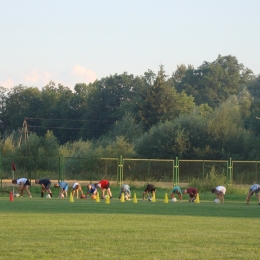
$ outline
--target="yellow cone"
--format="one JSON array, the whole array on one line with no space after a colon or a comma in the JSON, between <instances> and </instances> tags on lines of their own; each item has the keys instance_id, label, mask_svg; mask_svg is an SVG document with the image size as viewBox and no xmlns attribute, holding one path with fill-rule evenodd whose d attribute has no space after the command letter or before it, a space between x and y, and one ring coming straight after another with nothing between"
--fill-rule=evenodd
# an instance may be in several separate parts
<instances>
[{"instance_id":1,"label":"yellow cone","mask_svg":"<svg viewBox=\"0 0 260 260\"><path fill-rule=\"evenodd\" d=\"M70 192L70 202L74 202L74 199L72 195L72 192Z\"/></svg>"},{"instance_id":2,"label":"yellow cone","mask_svg":"<svg viewBox=\"0 0 260 260\"><path fill-rule=\"evenodd\" d=\"M200 193L198 193L196 198L194 202L196 203L200 203L199 194Z\"/></svg>"},{"instance_id":3,"label":"yellow cone","mask_svg":"<svg viewBox=\"0 0 260 260\"><path fill-rule=\"evenodd\" d=\"M165 194L164 203L168 203L169 202L168 198L168 194L166 192Z\"/></svg>"},{"instance_id":4,"label":"yellow cone","mask_svg":"<svg viewBox=\"0 0 260 260\"><path fill-rule=\"evenodd\" d=\"M136 193L134 193L133 203L137 203L137 200Z\"/></svg>"},{"instance_id":5,"label":"yellow cone","mask_svg":"<svg viewBox=\"0 0 260 260\"><path fill-rule=\"evenodd\" d=\"M122 193L121 196L120 200L121 202L125 202L124 193Z\"/></svg>"},{"instance_id":6,"label":"yellow cone","mask_svg":"<svg viewBox=\"0 0 260 260\"><path fill-rule=\"evenodd\" d=\"M99 192L97 192L96 198L96 202L100 202Z\"/></svg>"},{"instance_id":7,"label":"yellow cone","mask_svg":"<svg viewBox=\"0 0 260 260\"><path fill-rule=\"evenodd\" d=\"M156 202L155 192L153 192L152 202Z\"/></svg>"},{"instance_id":8,"label":"yellow cone","mask_svg":"<svg viewBox=\"0 0 260 260\"><path fill-rule=\"evenodd\" d=\"M110 196L108 195L106 195L106 204L110 204Z\"/></svg>"}]
</instances>

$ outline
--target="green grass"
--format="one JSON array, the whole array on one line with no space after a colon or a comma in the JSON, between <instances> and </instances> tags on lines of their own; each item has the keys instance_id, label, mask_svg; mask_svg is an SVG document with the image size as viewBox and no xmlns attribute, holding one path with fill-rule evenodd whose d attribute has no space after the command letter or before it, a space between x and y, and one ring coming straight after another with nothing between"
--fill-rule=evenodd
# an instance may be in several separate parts
<instances>
[{"instance_id":1,"label":"green grass","mask_svg":"<svg viewBox=\"0 0 260 260\"><path fill-rule=\"evenodd\" d=\"M258 257L258 231L260 222L259 218L260 206L256 204L256 199L252 198L250 205L245 204L245 195L227 194L225 204L213 204L214 195L209 193L200 194L201 204L187 203L188 196L184 197L184 201L175 203L164 203L164 195L166 190L158 190L156 203L141 200L141 190L136 190L139 199L137 205L132 201L120 202L114 190L114 197L108 205L103 199L98 203L92 200L74 199L73 203L66 199L57 199L58 189L54 190L55 194L53 199L40 198L39 190L35 189L31 200L26 196L22 198L16 198L13 202L9 201L8 194L3 194L0 198L0 219L1 223L0 242L1 248L0 259L138 259L252 259Z\"/></svg>"}]
</instances>

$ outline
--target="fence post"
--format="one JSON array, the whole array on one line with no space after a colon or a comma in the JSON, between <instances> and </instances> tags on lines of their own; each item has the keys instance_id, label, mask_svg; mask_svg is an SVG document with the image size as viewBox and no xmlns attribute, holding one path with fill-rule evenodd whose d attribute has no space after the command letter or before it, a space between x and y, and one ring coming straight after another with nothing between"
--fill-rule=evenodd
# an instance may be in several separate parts
<instances>
[{"instance_id":1,"label":"fence post","mask_svg":"<svg viewBox=\"0 0 260 260\"><path fill-rule=\"evenodd\" d=\"M257 159L256 161L256 179L255 183L259 183L257 181Z\"/></svg>"},{"instance_id":2,"label":"fence post","mask_svg":"<svg viewBox=\"0 0 260 260\"><path fill-rule=\"evenodd\" d=\"M2 155L0 152L0 171L1 185L1 189L2 187Z\"/></svg>"},{"instance_id":3,"label":"fence post","mask_svg":"<svg viewBox=\"0 0 260 260\"><path fill-rule=\"evenodd\" d=\"M63 181L64 179L63 178L64 164L64 159L63 161L64 158L62 154L60 157L59 155L59 172L58 181Z\"/></svg>"},{"instance_id":4,"label":"fence post","mask_svg":"<svg viewBox=\"0 0 260 260\"><path fill-rule=\"evenodd\" d=\"M119 172L119 185L122 186L123 176L123 163L122 154L119 158L119 166L118 164Z\"/></svg>"},{"instance_id":5,"label":"fence post","mask_svg":"<svg viewBox=\"0 0 260 260\"><path fill-rule=\"evenodd\" d=\"M227 177L228 181L228 186L232 184L233 176L232 177L233 170L232 163L233 165L232 158L230 158L228 162L228 179Z\"/></svg>"},{"instance_id":6,"label":"fence post","mask_svg":"<svg viewBox=\"0 0 260 260\"><path fill-rule=\"evenodd\" d=\"M174 186L179 185L179 162L178 157L176 157L174 169Z\"/></svg>"},{"instance_id":7,"label":"fence post","mask_svg":"<svg viewBox=\"0 0 260 260\"><path fill-rule=\"evenodd\" d=\"M150 158L148 161L148 181L150 177Z\"/></svg>"}]
</instances>

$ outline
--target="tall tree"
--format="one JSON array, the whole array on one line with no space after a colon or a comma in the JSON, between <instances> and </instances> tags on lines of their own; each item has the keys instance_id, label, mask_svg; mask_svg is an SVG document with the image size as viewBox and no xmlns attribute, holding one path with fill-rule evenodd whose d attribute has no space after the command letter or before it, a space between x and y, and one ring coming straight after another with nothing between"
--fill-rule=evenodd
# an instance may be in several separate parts
<instances>
[{"instance_id":1,"label":"tall tree","mask_svg":"<svg viewBox=\"0 0 260 260\"><path fill-rule=\"evenodd\" d=\"M182 77L181 81L176 83L176 88L178 92L185 91L188 95L192 95L197 105L201 104L206 103L213 108L219 106L221 102L227 100L230 95L237 94L248 82L252 76L252 71L244 67L244 65L239 63L236 57L230 55L224 56L219 55L215 61L211 62L205 62L197 69L187 69L184 77Z\"/></svg>"},{"instance_id":2,"label":"tall tree","mask_svg":"<svg viewBox=\"0 0 260 260\"><path fill-rule=\"evenodd\" d=\"M193 107L193 97L187 97L186 93L177 94L175 89L170 83L167 79L167 75L165 74L164 67L161 65L155 80L151 80L147 81L147 75L143 78L145 83L143 87L139 89L140 100L139 98L136 103L136 108L137 114L144 126L144 130L147 130L161 121L166 120L171 120L176 117L181 113L191 111ZM150 71L150 75L153 76L153 75Z\"/></svg>"}]
</instances>

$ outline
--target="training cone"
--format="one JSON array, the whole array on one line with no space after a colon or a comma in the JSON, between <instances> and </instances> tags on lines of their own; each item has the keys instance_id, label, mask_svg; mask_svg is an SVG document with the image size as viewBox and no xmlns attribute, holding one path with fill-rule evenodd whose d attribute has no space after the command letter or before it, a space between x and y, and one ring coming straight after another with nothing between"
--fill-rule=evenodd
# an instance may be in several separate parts
<instances>
[{"instance_id":1,"label":"training cone","mask_svg":"<svg viewBox=\"0 0 260 260\"><path fill-rule=\"evenodd\" d=\"M168 203L169 202L168 198L168 194L166 192L165 194L164 203Z\"/></svg>"},{"instance_id":2,"label":"training cone","mask_svg":"<svg viewBox=\"0 0 260 260\"><path fill-rule=\"evenodd\" d=\"M96 202L100 202L100 197L98 192L97 191Z\"/></svg>"},{"instance_id":3,"label":"training cone","mask_svg":"<svg viewBox=\"0 0 260 260\"><path fill-rule=\"evenodd\" d=\"M196 203L200 203L199 194L200 193L198 193L194 202Z\"/></svg>"},{"instance_id":4,"label":"training cone","mask_svg":"<svg viewBox=\"0 0 260 260\"><path fill-rule=\"evenodd\" d=\"M74 199L72 195L72 192L70 192L70 202L74 202Z\"/></svg>"},{"instance_id":5,"label":"training cone","mask_svg":"<svg viewBox=\"0 0 260 260\"><path fill-rule=\"evenodd\" d=\"M156 202L155 192L153 192L152 202Z\"/></svg>"},{"instance_id":6,"label":"training cone","mask_svg":"<svg viewBox=\"0 0 260 260\"><path fill-rule=\"evenodd\" d=\"M9 198L10 201L14 201L14 195L11 190Z\"/></svg>"},{"instance_id":7,"label":"training cone","mask_svg":"<svg viewBox=\"0 0 260 260\"><path fill-rule=\"evenodd\" d=\"M133 203L137 203L137 200L136 193L134 193Z\"/></svg>"},{"instance_id":8,"label":"training cone","mask_svg":"<svg viewBox=\"0 0 260 260\"><path fill-rule=\"evenodd\" d=\"M96 202L100 202L100 199L98 191L96 197Z\"/></svg>"},{"instance_id":9,"label":"training cone","mask_svg":"<svg viewBox=\"0 0 260 260\"><path fill-rule=\"evenodd\" d=\"M122 193L121 196L120 200L121 202L125 202L124 193Z\"/></svg>"},{"instance_id":10,"label":"training cone","mask_svg":"<svg viewBox=\"0 0 260 260\"><path fill-rule=\"evenodd\" d=\"M106 195L106 204L110 204L110 196L108 195Z\"/></svg>"}]
</instances>

